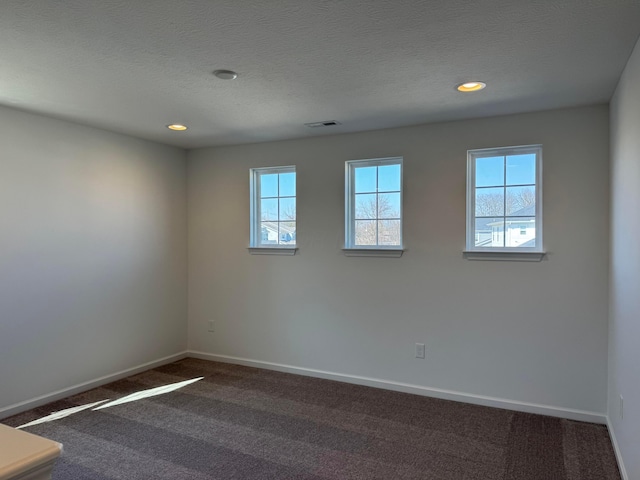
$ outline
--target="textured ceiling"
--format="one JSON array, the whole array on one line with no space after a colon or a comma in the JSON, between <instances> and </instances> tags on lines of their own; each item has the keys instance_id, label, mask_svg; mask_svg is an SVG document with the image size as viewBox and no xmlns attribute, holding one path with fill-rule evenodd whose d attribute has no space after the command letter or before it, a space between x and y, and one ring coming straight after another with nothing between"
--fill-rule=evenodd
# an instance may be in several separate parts
<instances>
[{"instance_id":1,"label":"textured ceiling","mask_svg":"<svg viewBox=\"0 0 640 480\"><path fill-rule=\"evenodd\" d=\"M640 2L634 0L116 0L0 0L0 104L62 118L165 143L186 147L232 144L346 132L607 102L640 32ZM488 82L486 91L463 95L454 91L454 85L472 79ZM233 69L241 75L234 81L220 81L211 75L213 69ZM303 123L336 119L342 125L311 130ZM187 123L188 132L171 132L164 127L170 123Z\"/></svg>"}]
</instances>

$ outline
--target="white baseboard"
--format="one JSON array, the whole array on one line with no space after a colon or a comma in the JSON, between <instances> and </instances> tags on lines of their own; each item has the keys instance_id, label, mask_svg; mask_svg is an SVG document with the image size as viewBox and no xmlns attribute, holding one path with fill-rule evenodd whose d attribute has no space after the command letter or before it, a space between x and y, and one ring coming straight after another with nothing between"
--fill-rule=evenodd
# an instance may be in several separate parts
<instances>
[{"instance_id":1,"label":"white baseboard","mask_svg":"<svg viewBox=\"0 0 640 480\"><path fill-rule=\"evenodd\" d=\"M195 358L254 367L344 382L425 396L517 411L601 424L607 424L607 416L599 413L510 400L422 386L366 377L312 369L250 359L195 351L189 351L187 356Z\"/></svg>"},{"instance_id":2,"label":"white baseboard","mask_svg":"<svg viewBox=\"0 0 640 480\"><path fill-rule=\"evenodd\" d=\"M232 356L193 351L185 351L92 380L9 406L0 409L0 419L8 417L22 412L126 377L189 357L207 360L248 366L367 386L437 398L511 410L608 425L621 469L624 473L624 469L613 431L606 415L592 412L517 401L404 383L380 379L300 367ZM624 480L628 480L625 475Z\"/></svg>"},{"instance_id":3,"label":"white baseboard","mask_svg":"<svg viewBox=\"0 0 640 480\"><path fill-rule=\"evenodd\" d=\"M611 438L617 461L620 472L623 480L629 480L629 478L624 465L620 449L616 438L614 429L609 417L607 415L607 425L610 437Z\"/></svg>"},{"instance_id":4,"label":"white baseboard","mask_svg":"<svg viewBox=\"0 0 640 480\"><path fill-rule=\"evenodd\" d=\"M2 419L60 399L86 391L129 376L186 358L188 355L186 351L140 365L79 384L28 400L5 407L0 408L0 419Z\"/></svg>"}]
</instances>

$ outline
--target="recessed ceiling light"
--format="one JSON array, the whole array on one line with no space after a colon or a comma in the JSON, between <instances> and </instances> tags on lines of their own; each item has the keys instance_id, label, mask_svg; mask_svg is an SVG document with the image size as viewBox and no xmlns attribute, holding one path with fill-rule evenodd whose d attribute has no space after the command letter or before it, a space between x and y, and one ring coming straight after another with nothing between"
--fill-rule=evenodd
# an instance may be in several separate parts
<instances>
[{"instance_id":1,"label":"recessed ceiling light","mask_svg":"<svg viewBox=\"0 0 640 480\"><path fill-rule=\"evenodd\" d=\"M229 70L216 70L212 73L218 78L224 80L231 80L235 79L239 76L236 72Z\"/></svg>"},{"instance_id":2,"label":"recessed ceiling light","mask_svg":"<svg viewBox=\"0 0 640 480\"><path fill-rule=\"evenodd\" d=\"M481 90L485 88L486 84L482 82L476 81L471 81L473 82L468 82L461 84L456 87L457 90L461 92L473 92Z\"/></svg>"},{"instance_id":3,"label":"recessed ceiling light","mask_svg":"<svg viewBox=\"0 0 640 480\"><path fill-rule=\"evenodd\" d=\"M167 128L171 130L178 131L182 131L187 130L187 127L185 125L179 124L169 124L171 125L167 125Z\"/></svg>"}]
</instances>

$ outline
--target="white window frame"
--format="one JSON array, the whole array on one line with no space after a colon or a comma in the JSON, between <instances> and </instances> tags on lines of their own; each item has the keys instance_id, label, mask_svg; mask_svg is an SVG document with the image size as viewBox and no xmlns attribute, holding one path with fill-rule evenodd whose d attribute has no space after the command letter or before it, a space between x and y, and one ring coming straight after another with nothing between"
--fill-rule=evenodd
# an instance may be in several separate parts
<instances>
[{"instance_id":1,"label":"white window frame","mask_svg":"<svg viewBox=\"0 0 640 480\"><path fill-rule=\"evenodd\" d=\"M352 160L345 162L345 245L343 251L346 256L370 256L393 257L400 257L404 251L403 234L404 219L403 216L403 197L404 193L403 170L403 157L388 157L382 158L356 160ZM388 165L400 165L400 245L373 245L367 246L355 244L355 169L365 167L378 167Z\"/></svg>"},{"instance_id":2,"label":"white window frame","mask_svg":"<svg viewBox=\"0 0 640 480\"><path fill-rule=\"evenodd\" d=\"M250 169L250 245L248 249L251 254L259 254L294 255L297 250L297 234L295 244L285 245L262 244L261 229L261 210L260 205L261 193L261 189L260 175L277 174L296 173L296 168L294 164L289 166L269 167L254 168ZM297 173L296 176L296 233L298 224L297 215Z\"/></svg>"},{"instance_id":3,"label":"white window frame","mask_svg":"<svg viewBox=\"0 0 640 480\"><path fill-rule=\"evenodd\" d=\"M542 160L543 156L542 145L527 145L525 146L516 146L469 150L467 157L467 195L466 218L466 244L465 257L472 260L504 260L541 261L545 253L543 249L543 209ZM520 155L523 154L535 154L536 158L535 199L536 203L535 214L535 247L476 247L475 243L476 177L476 160L479 158L499 156ZM505 175L503 188L507 188ZM509 218L504 211L502 218Z\"/></svg>"}]
</instances>

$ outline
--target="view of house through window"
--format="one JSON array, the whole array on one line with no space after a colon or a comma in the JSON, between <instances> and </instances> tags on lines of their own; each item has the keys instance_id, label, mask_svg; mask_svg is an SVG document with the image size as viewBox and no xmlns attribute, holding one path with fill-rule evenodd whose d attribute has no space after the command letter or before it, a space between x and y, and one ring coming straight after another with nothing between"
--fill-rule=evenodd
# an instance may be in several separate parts
<instances>
[{"instance_id":1,"label":"view of house through window","mask_svg":"<svg viewBox=\"0 0 640 480\"><path fill-rule=\"evenodd\" d=\"M276 167L272 168L251 169L252 178L252 231L251 246L296 246L296 176L295 167Z\"/></svg>"},{"instance_id":2,"label":"view of house through window","mask_svg":"<svg viewBox=\"0 0 640 480\"><path fill-rule=\"evenodd\" d=\"M389 159L367 160L347 162L347 233L346 244L347 248L370 247L401 247L402 243L402 159L398 158Z\"/></svg>"},{"instance_id":3,"label":"view of house through window","mask_svg":"<svg viewBox=\"0 0 640 480\"><path fill-rule=\"evenodd\" d=\"M467 250L475 250L497 248L541 249L540 169L541 165L541 146L530 146L499 149L469 151L468 227Z\"/></svg>"}]
</instances>

